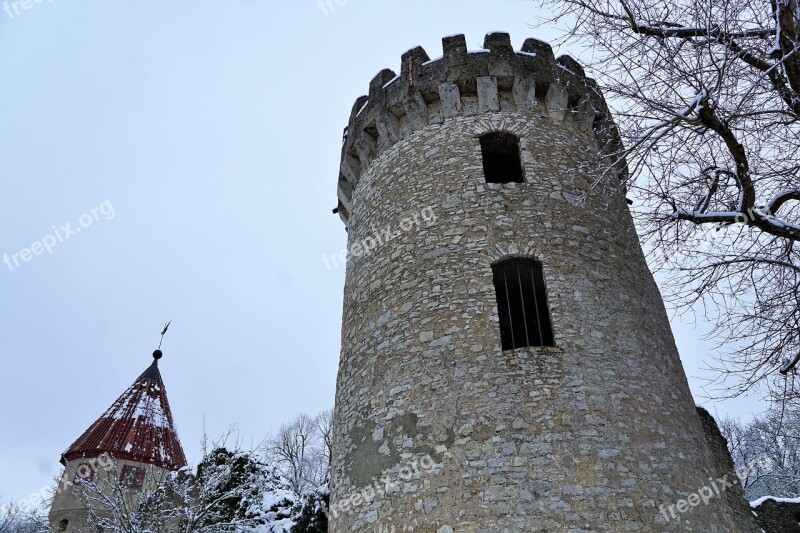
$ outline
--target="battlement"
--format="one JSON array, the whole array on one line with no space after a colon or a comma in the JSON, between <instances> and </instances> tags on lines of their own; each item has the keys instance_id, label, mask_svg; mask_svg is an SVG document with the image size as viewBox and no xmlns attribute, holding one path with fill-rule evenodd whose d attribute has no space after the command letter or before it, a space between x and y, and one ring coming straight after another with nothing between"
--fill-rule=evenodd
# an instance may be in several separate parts
<instances>
[{"instance_id":1,"label":"battlement","mask_svg":"<svg viewBox=\"0 0 800 533\"><path fill-rule=\"evenodd\" d=\"M420 46L402 54L400 74L386 68L378 73L369 84L369 94L356 99L344 136L337 192L339 217L347 224L352 194L362 174L382 152L420 128L459 116L506 111L540 112L555 121L563 121L568 115L581 130L593 132L601 153L612 154L622 147L618 132L601 93L594 80L586 77L582 67L569 56L555 57L549 44L532 38L526 39L520 51L514 51L508 33L491 33L486 35L483 50L468 51L464 34L443 38L443 57L432 60ZM627 172L623 161L616 165L621 178Z\"/></svg>"}]
</instances>

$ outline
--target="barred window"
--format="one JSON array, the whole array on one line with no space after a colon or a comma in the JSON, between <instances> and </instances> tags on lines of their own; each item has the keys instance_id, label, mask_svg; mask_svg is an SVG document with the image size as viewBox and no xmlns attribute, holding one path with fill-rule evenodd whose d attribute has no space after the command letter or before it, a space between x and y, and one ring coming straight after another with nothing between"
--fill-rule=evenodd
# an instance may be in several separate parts
<instances>
[{"instance_id":1,"label":"barred window","mask_svg":"<svg viewBox=\"0 0 800 533\"><path fill-rule=\"evenodd\" d=\"M505 132L491 132L481 136L480 141L485 179L487 183L497 183L524 182L523 178L518 138L512 134Z\"/></svg>"},{"instance_id":2,"label":"barred window","mask_svg":"<svg viewBox=\"0 0 800 533\"><path fill-rule=\"evenodd\" d=\"M502 345L503 351L528 346L553 346L553 336L541 263L527 258L511 258L493 265L493 279L498 307Z\"/></svg>"}]
</instances>

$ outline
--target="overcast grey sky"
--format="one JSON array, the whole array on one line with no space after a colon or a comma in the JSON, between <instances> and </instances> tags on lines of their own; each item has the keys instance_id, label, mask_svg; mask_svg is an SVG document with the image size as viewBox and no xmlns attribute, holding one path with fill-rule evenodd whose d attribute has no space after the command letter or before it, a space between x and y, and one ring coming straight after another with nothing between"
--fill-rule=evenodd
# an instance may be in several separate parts
<instances>
[{"instance_id":1,"label":"overcast grey sky","mask_svg":"<svg viewBox=\"0 0 800 533\"><path fill-rule=\"evenodd\" d=\"M326 270L321 257L344 248L347 234L333 213L342 133L354 100L367 91L369 80L382 68L398 69L401 53L420 44L432 58L440 56L442 36L465 32L470 49L481 48L485 32L508 30L517 49L528 36L552 41L556 33L531 29L539 14L529 0L439 1L336 0L324 11L315 0L131 1L26 0L26 5L4 2L0 21L0 254L30 253L0 266L2 382L0 393L0 502L17 501L41 490L60 469L58 457L150 363L164 321L172 319L160 365L181 439L191 463L199 461L201 435L219 436L234 424L245 447L260 442L268 432L301 411L314 413L333 404L338 358L344 269ZM698 397L702 362L709 347L698 340L703 330L673 322L692 389ZM712 405L716 412L750 413L759 406L752 398Z\"/></svg>"}]
</instances>

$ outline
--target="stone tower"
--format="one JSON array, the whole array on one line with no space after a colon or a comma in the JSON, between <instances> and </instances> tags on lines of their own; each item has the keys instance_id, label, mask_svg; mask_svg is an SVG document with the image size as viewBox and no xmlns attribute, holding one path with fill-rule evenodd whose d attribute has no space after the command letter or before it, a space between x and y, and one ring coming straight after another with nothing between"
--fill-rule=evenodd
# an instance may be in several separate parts
<instances>
[{"instance_id":1,"label":"stone tower","mask_svg":"<svg viewBox=\"0 0 800 533\"><path fill-rule=\"evenodd\" d=\"M730 502L742 496L738 485L695 505L690 495L722 478L709 447L672 336L663 302L645 261L618 179L626 172L625 163L607 156L621 147L618 134L598 88L571 57L555 58L549 45L531 38L516 52L507 33L487 34L483 50L468 52L463 34L443 39L443 58L431 60L421 47L402 55L400 75L384 69L370 83L369 94L356 100L345 135L338 185L338 212L348 229L348 257L344 298L342 346L335 407L330 519L332 532L369 531L402 532L652 531L757 532L747 508ZM687 510L675 504L688 497Z\"/></svg>"},{"instance_id":2,"label":"stone tower","mask_svg":"<svg viewBox=\"0 0 800 533\"><path fill-rule=\"evenodd\" d=\"M153 362L98 420L94 422L60 457L65 468L50 510L49 521L54 531L71 533L94 532L98 530L90 523L86 503L93 503L96 514L104 514L102 493L113 500L123 494L129 507L133 509L144 494L167 472L175 471L187 465L185 455L178 438L158 364L163 352L155 350ZM86 487L87 482L92 484L93 490Z\"/></svg>"}]
</instances>

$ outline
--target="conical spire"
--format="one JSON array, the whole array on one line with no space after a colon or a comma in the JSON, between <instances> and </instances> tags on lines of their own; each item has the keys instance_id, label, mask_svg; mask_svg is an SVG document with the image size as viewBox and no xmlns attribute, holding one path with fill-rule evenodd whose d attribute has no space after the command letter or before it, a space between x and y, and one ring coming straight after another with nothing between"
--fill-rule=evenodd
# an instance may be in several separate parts
<instances>
[{"instance_id":1,"label":"conical spire","mask_svg":"<svg viewBox=\"0 0 800 533\"><path fill-rule=\"evenodd\" d=\"M162 356L162 352L158 349L153 353L154 361L98 420L93 423L62 455L62 463L83 457L96 457L105 452L115 459L123 459L150 464L171 470L177 470L187 464L184 452L178 438L162 378L158 366L158 361Z\"/></svg>"},{"instance_id":2,"label":"conical spire","mask_svg":"<svg viewBox=\"0 0 800 533\"><path fill-rule=\"evenodd\" d=\"M163 385L162 377L158 368L158 360L162 358L163 355L160 349L154 350L153 357L154 359L151 365L138 377L136 381L140 381L148 379L152 380L161 385Z\"/></svg>"}]
</instances>

